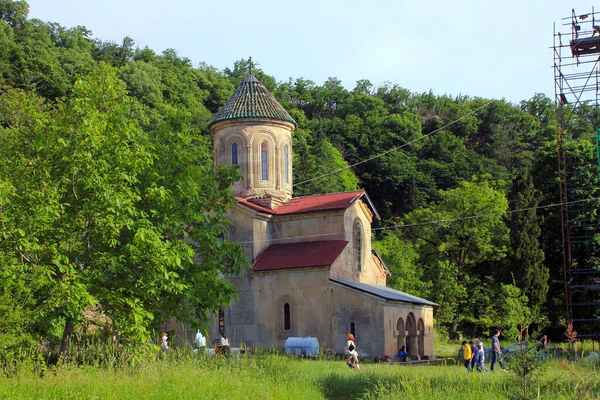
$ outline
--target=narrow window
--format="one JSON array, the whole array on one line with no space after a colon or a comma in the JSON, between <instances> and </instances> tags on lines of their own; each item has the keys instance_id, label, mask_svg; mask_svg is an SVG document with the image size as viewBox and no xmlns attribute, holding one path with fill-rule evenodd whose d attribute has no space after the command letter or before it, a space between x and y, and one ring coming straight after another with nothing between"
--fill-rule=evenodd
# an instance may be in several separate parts
<instances>
[{"instance_id":1,"label":"narrow window","mask_svg":"<svg viewBox=\"0 0 600 400\"><path fill-rule=\"evenodd\" d=\"M362 268L362 225L358 219L357 219L354 225L354 241L355 261L356 269L360 272Z\"/></svg>"},{"instance_id":2,"label":"narrow window","mask_svg":"<svg viewBox=\"0 0 600 400\"><path fill-rule=\"evenodd\" d=\"M267 150L268 146L266 141L261 142L261 156L262 176L262 180L268 180L268 154Z\"/></svg>"},{"instance_id":3,"label":"narrow window","mask_svg":"<svg viewBox=\"0 0 600 400\"><path fill-rule=\"evenodd\" d=\"M286 146L284 146L284 157L285 175L285 182L289 184L289 148L286 144Z\"/></svg>"},{"instance_id":4,"label":"narrow window","mask_svg":"<svg viewBox=\"0 0 600 400\"><path fill-rule=\"evenodd\" d=\"M224 310L219 310L218 319L219 334L225 335L225 317Z\"/></svg>"},{"instance_id":5,"label":"narrow window","mask_svg":"<svg viewBox=\"0 0 600 400\"><path fill-rule=\"evenodd\" d=\"M291 329L291 314L290 307L289 303L285 303L283 308L284 316L284 331L290 331Z\"/></svg>"},{"instance_id":6,"label":"narrow window","mask_svg":"<svg viewBox=\"0 0 600 400\"><path fill-rule=\"evenodd\" d=\"M356 331L355 324L356 323L352 322L350 324L350 333L354 336L356 336Z\"/></svg>"},{"instance_id":7,"label":"narrow window","mask_svg":"<svg viewBox=\"0 0 600 400\"><path fill-rule=\"evenodd\" d=\"M232 144L232 165L238 165L238 148L237 143L233 143L235 144Z\"/></svg>"}]
</instances>

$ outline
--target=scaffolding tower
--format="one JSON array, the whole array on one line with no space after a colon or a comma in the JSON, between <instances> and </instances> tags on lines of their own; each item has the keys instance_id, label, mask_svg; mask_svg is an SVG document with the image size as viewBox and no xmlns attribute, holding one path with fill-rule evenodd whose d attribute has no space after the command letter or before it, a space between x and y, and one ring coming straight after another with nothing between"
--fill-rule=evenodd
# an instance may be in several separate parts
<instances>
[{"instance_id":1,"label":"scaffolding tower","mask_svg":"<svg viewBox=\"0 0 600 400\"><path fill-rule=\"evenodd\" d=\"M600 75L599 71L600 49L600 14L593 9L590 13L578 14L573 9L570 17L562 18L558 28L555 23L553 49L554 59L555 104L557 127L557 153L560 188L564 279L566 314L567 321L572 323L578 338L600 340L600 144L599 98L600 88Z\"/></svg>"}]
</instances>

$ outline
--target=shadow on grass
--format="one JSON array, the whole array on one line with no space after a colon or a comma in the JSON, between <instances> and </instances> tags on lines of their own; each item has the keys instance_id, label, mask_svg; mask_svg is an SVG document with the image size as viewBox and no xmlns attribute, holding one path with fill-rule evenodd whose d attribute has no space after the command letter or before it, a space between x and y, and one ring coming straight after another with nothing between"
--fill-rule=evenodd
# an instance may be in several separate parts
<instances>
[{"instance_id":1,"label":"shadow on grass","mask_svg":"<svg viewBox=\"0 0 600 400\"><path fill-rule=\"evenodd\" d=\"M338 400L364 399L367 393L376 393L378 388L391 386L398 383L396 379L392 377L384 377L378 374L374 374L367 372L359 372L351 371L354 373L337 373L331 374L325 377L320 381L322 393L326 399Z\"/></svg>"}]
</instances>

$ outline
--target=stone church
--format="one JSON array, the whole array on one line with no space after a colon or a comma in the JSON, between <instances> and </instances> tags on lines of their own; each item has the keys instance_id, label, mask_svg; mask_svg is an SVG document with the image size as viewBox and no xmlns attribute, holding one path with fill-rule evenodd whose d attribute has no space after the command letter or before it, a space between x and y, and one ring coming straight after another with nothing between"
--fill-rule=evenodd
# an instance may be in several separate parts
<instances>
[{"instance_id":1,"label":"stone church","mask_svg":"<svg viewBox=\"0 0 600 400\"><path fill-rule=\"evenodd\" d=\"M214 136L214 161L216 165L239 165L243 178L231 187L237 201L226 216L232 223L227 239L236 241L244 246L251 266L240 275L227 277L237 288L238 299L214 317L208 332L214 341L224 332L233 347L242 343L253 346L283 349L287 337L303 337L309 335L317 338L321 346L342 353L344 349L347 333L353 333L361 355L374 356L395 355L401 346L405 346L414 359L426 359L433 356L433 310L435 303L386 287L386 278L391 274L371 243L371 225L379 216L366 191L343 192L293 198L292 134L297 124L254 75L250 74L211 121L209 127Z\"/></svg>"}]
</instances>

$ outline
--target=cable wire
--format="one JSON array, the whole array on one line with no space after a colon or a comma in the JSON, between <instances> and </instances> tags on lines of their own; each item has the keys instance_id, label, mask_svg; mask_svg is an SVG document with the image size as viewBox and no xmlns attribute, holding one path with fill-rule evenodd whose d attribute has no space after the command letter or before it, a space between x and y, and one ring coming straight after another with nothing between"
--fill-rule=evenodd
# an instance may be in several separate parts
<instances>
[{"instance_id":1,"label":"cable wire","mask_svg":"<svg viewBox=\"0 0 600 400\"><path fill-rule=\"evenodd\" d=\"M372 228L371 232L388 230L405 228L419 226L467 220L497 215L511 214L513 213L540 209L544 209L585 202L600 200L600 197L573 201L565 203L556 203L545 205L514 210L508 210L500 212L476 215L447 219L426 221L413 224L388 226L377 228ZM247 244L267 242L274 242L295 239L334 236L343 234L343 232L333 232L331 233L314 234L308 235L292 236L284 238L265 239L261 240L247 241L235 241L239 244Z\"/></svg>"},{"instance_id":2,"label":"cable wire","mask_svg":"<svg viewBox=\"0 0 600 400\"><path fill-rule=\"evenodd\" d=\"M293 185L294 187L308 183L312 181L326 177L367 162L372 160L383 156L396 150L398 150L409 145L432 135L456 123L469 116L486 107L490 104L496 100L490 100L485 104L455 120L431 132L413 140L380 153L366 159L347 166L333 171L298 183Z\"/></svg>"}]
</instances>

